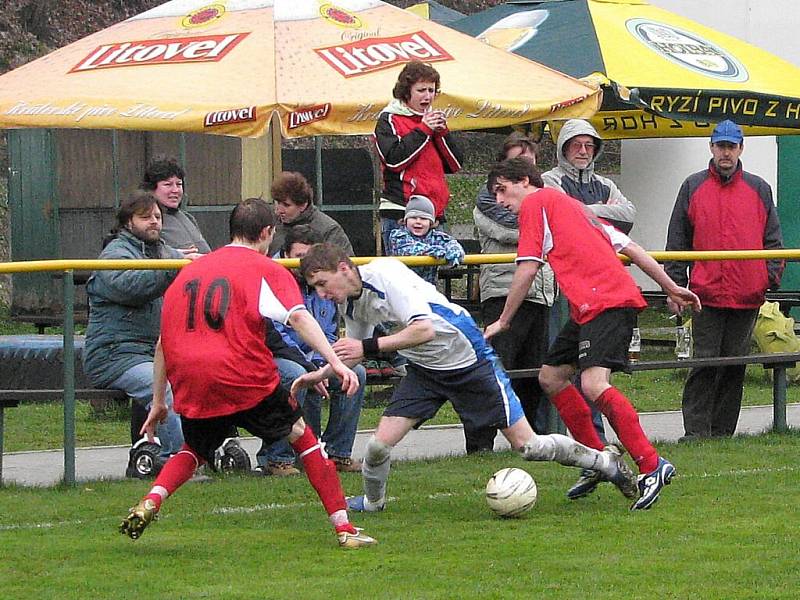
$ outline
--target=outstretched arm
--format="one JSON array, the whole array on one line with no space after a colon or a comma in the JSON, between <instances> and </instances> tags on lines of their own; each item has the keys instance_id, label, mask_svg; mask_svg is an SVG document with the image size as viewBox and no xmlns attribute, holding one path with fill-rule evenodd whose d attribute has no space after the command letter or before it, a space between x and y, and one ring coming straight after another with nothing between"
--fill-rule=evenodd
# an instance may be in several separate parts
<instances>
[{"instance_id":1,"label":"outstretched arm","mask_svg":"<svg viewBox=\"0 0 800 600\"><path fill-rule=\"evenodd\" d=\"M621 253L628 257L666 292L668 296L668 304L673 312L682 312L687 306L698 312L702 309L699 297L687 288L679 286L669 277L660 264L637 244L632 241L622 249Z\"/></svg>"},{"instance_id":2,"label":"outstretched arm","mask_svg":"<svg viewBox=\"0 0 800 600\"><path fill-rule=\"evenodd\" d=\"M155 429L157 424L163 422L167 415L168 411L165 397L166 393L167 380L164 356L160 337L156 344L153 365L153 400L147 417L139 432L142 435L147 435L148 441L152 442L155 434Z\"/></svg>"},{"instance_id":3,"label":"outstretched arm","mask_svg":"<svg viewBox=\"0 0 800 600\"><path fill-rule=\"evenodd\" d=\"M524 300L542 263L535 261L525 261L518 264L513 277L506 300L503 311L497 321L489 325L484 332L484 338L489 339L495 335L508 329L512 319Z\"/></svg>"},{"instance_id":4,"label":"outstretched arm","mask_svg":"<svg viewBox=\"0 0 800 600\"><path fill-rule=\"evenodd\" d=\"M342 389L348 396L352 396L358 389L358 378L354 372L343 363L331 346L318 323L307 310L296 310L289 318L289 325L299 333L302 339L328 362L330 368L342 383Z\"/></svg>"}]
</instances>

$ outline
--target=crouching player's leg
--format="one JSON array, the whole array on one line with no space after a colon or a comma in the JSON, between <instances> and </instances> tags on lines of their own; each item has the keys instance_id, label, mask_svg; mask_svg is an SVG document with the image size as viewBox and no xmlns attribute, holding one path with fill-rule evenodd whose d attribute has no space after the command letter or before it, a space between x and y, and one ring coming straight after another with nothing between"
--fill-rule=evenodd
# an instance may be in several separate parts
<instances>
[{"instance_id":1,"label":"crouching player's leg","mask_svg":"<svg viewBox=\"0 0 800 600\"><path fill-rule=\"evenodd\" d=\"M540 435L536 434L525 417L520 403L512 388L507 375L494 361L492 365L496 391L493 411L504 410L506 426L500 430L514 449L520 451L526 460L537 461L553 461L566 466L573 466L597 471L614 484L626 497L631 498L638 496L638 490L634 475L622 458L621 454L610 447L600 451L586 446L566 436L558 434Z\"/></svg>"},{"instance_id":2,"label":"crouching player's leg","mask_svg":"<svg viewBox=\"0 0 800 600\"><path fill-rule=\"evenodd\" d=\"M363 512L376 512L384 509L386 498L386 491L391 462L390 458L391 450L413 427L417 423L418 419L399 416L387 416L382 416L375 434L368 441L365 455L362 465L362 473L364 485L364 494L348 498L348 507L352 510Z\"/></svg>"},{"instance_id":3,"label":"crouching player's leg","mask_svg":"<svg viewBox=\"0 0 800 600\"><path fill-rule=\"evenodd\" d=\"M181 449L169 459L159 473L149 493L135 506L131 508L128 515L119 526L119 531L135 540L139 538L144 530L155 518L164 499L171 495L182 485L192 477L196 469L207 461L201 457L190 447L185 442Z\"/></svg>"},{"instance_id":4,"label":"crouching player's leg","mask_svg":"<svg viewBox=\"0 0 800 600\"><path fill-rule=\"evenodd\" d=\"M341 547L346 548L356 548L376 544L376 540L363 533L361 529L355 527L350 523L347 511L347 505L335 465L323 452L321 445L311 429L307 427L302 419L298 419L294 424L288 440L302 461L306 475L317 493L334 527Z\"/></svg>"}]
</instances>

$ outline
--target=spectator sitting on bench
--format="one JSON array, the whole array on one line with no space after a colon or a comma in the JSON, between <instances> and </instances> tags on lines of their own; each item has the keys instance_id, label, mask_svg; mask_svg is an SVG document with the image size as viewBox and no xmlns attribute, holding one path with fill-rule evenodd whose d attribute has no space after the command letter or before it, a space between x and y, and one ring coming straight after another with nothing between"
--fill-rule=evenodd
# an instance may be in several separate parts
<instances>
[{"instance_id":1,"label":"spectator sitting on bench","mask_svg":"<svg viewBox=\"0 0 800 600\"><path fill-rule=\"evenodd\" d=\"M94 272L86 284L90 308L83 358L85 371L94 387L121 389L137 403L148 408L152 400L153 360L156 342L159 336L162 295L178 273L174 270L99 270ZM161 213L156 199L150 192L139 190L123 201L117 215L117 223L110 240L100 254L99 259L166 259L197 258L196 254L184 254L166 245L161 239ZM177 452L184 442L179 418L171 409L172 396L168 389L167 399L170 410L167 419L156 429L164 457ZM130 461L125 475L136 476ZM139 431L132 431L133 439Z\"/></svg>"},{"instance_id":2,"label":"spectator sitting on bench","mask_svg":"<svg viewBox=\"0 0 800 600\"><path fill-rule=\"evenodd\" d=\"M427 256L446 260L449 266L457 266L465 255L465 251L459 242L448 234L436 228L438 224L435 215L435 208L430 199L421 195L413 195L409 199L405 209L405 215L401 227L393 230L390 235L390 254L396 256ZM422 278L435 286L437 281L438 265L410 267Z\"/></svg>"}]
</instances>

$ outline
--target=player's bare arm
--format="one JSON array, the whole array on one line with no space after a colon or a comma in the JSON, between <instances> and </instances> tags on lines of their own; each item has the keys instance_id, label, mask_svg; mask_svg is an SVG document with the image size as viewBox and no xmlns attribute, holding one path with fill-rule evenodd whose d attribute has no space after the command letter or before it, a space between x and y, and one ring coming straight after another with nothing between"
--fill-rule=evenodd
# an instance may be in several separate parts
<instances>
[{"instance_id":1,"label":"player's bare arm","mask_svg":"<svg viewBox=\"0 0 800 600\"><path fill-rule=\"evenodd\" d=\"M163 352L160 337L156 344L155 350L153 372L153 398L151 407L147 417L140 431L140 435L147 435L148 441L152 442L154 439L156 425L164 421L168 413L168 410L165 398L167 382L166 370Z\"/></svg>"},{"instance_id":2,"label":"player's bare arm","mask_svg":"<svg viewBox=\"0 0 800 600\"><path fill-rule=\"evenodd\" d=\"M435 335L433 324L429 319L417 319L399 331L390 335L377 338L378 349L382 354L417 346L432 340ZM333 343L333 348L340 359L350 364L354 361L359 362L365 358L363 341L351 338L341 338Z\"/></svg>"},{"instance_id":3,"label":"player's bare arm","mask_svg":"<svg viewBox=\"0 0 800 600\"><path fill-rule=\"evenodd\" d=\"M510 326L511 321L527 295L529 289L541 265L539 261L526 261L518 264L513 277L506 300L503 311L497 321L487 326L484 332L484 337L488 339L508 329Z\"/></svg>"},{"instance_id":4,"label":"player's bare arm","mask_svg":"<svg viewBox=\"0 0 800 600\"><path fill-rule=\"evenodd\" d=\"M700 299L688 289L677 285L666 273L661 265L636 243L631 241L620 252L626 256L660 286L668 296L668 306L674 312L681 313L685 308L690 307L697 312L702 309Z\"/></svg>"},{"instance_id":5,"label":"player's bare arm","mask_svg":"<svg viewBox=\"0 0 800 600\"><path fill-rule=\"evenodd\" d=\"M343 363L329 343L324 333L317 322L307 310L296 310L289 318L289 325L299 333L301 337L309 346L315 350L328 362L328 366L342 383L342 389L348 396L352 396L358 389L358 377L348 366Z\"/></svg>"}]
</instances>

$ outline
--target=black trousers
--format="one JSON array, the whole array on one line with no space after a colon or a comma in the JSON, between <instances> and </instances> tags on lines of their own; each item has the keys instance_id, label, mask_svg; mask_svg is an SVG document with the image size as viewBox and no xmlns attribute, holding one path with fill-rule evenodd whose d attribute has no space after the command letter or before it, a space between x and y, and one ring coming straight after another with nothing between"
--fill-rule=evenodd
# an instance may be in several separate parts
<instances>
[{"instance_id":1,"label":"black trousers","mask_svg":"<svg viewBox=\"0 0 800 600\"><path fill-rule=\"evenodd\" d=\"M491 342L503 365L506 370L540 367L548 347L548 331L549 307L525 300L512 320L510 329L492 338ZM533 426L542 391L539 385L538 379L512 379L512 386L520 401L527 419ZM494 439L497 433L494 427L474 430L465 429L466 449L467 453L493 449ZM490 298L481 303L482 318L485 325L495 322L502 312L505 302L505 297Z\"/></svg>"},{"instance_id":2,"label":"black trousers","mask_svg":"<svg viewBox=\"0 0 800 600\"><path fill-rule=\"evenodd\" d=\"M737 426L741 404L746 365L721 367L704 367L691 369L683 391L682 406L685 434L689 436L705 437L712 436L732 436ZM692 315L693 357L701 358L746 355L750 353L752 333L759 309L729 309L704 306L702 312Z\"/></svg>"}]
</instances>

